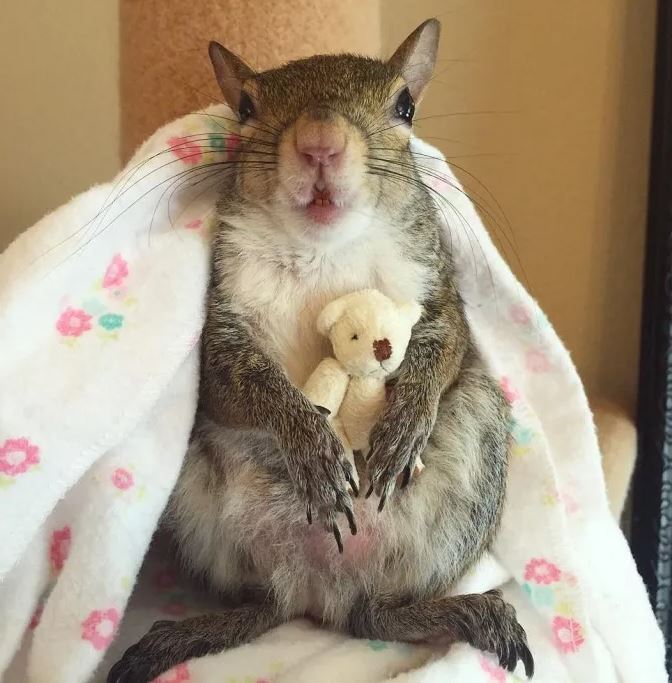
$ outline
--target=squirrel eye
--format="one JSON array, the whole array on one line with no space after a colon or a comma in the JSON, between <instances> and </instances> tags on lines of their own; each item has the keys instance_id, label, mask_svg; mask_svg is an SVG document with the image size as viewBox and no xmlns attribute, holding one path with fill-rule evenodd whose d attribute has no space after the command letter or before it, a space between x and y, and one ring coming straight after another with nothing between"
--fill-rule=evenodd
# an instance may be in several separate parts
<instances>
[{"instance_id":1,"label":"squirrel eye","mask_svg":"<svg viewBox=\"0 0 672 683\"><path fill-rule=\"evenodd\" d=\"M244 123L255 114L255 109L251 98L246 92L242 91L239 102L238 111L239 119L241 123Z\"/></svg>"},{"instance_id":2,"label":"squirrel eye","mask_svg":"<svg viewBox=\"0 0 672 683\"><path fill-rule=\"evenodd\" d=\"M355 334L351 337L351 340L358 340L358 336L359 335Z\"/></svg>"},{"instance_id":3,"label":"squirrel eye","mask_svg":"<svg viewBox=\"0 0 672 683\"><path fill-rule=\"evenodd\" d=\"M399 95L395 107L395 116L409 124L412 122L415 110L415 104L408 88L404 88Z\"/></svg>"}]
</instances>

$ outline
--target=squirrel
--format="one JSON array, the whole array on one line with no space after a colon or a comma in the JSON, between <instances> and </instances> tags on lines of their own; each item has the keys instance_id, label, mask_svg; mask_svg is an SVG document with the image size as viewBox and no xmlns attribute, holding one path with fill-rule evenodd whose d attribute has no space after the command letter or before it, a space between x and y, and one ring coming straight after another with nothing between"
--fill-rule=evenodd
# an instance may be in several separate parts
<instances>
[{"instance_id":1,"label":"squirrel","mask_svg":"<svg viewBox=\"0 0 672 683\"><path fill-rule=\"evenodd\" d=\"M465 642L496 655L502 666L512 672L521 659L528 677L533 673L533 659L514 609L497 591L453 596L449 590L488 548L497 529L504 503L509 445L509 407L496 381L490 376L472 339L437 207L422 181L410 147L414 113L433 74L441 25L433 18L419 26L387 61L348 54L314 56L259 73L217 42L208 51L223 97L238 117L242 139L238 160L223 172L202 341L199 401L188 452L164 517L186 566L218 594L237 598L239 603L215 614L158 623L111 668L107 683L144 683L182 661L238 646L291 619L306 616L355 637L412 642ZM371 286L393 299L419 301L423 308L383 412L372 431L362 495L354 497L352 466L327 418L300 390L313 368L329 353L328 342L315 330L316 317L329 300ZM422 478L409 478L420 456L425 466Z\"/></svg>"}]
</instances>

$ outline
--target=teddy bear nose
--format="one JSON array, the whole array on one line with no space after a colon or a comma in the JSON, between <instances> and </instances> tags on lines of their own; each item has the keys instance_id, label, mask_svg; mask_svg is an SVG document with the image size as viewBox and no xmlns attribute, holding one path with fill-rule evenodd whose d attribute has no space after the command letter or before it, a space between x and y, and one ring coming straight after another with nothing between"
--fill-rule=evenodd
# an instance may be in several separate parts
<instances>
[{"instance_id":1,"label":"teddy bear nose","mask_svg":"<svg viewBox=\"0 0 672 683\"><path fill-rule=\"evenodd\" d=\"M387 360L391 357L392 353L392 347L390 341L385 338L380 340L376 340L373 342L374 356L377 361L381 362Z\"/></svg>"}]
</instances>

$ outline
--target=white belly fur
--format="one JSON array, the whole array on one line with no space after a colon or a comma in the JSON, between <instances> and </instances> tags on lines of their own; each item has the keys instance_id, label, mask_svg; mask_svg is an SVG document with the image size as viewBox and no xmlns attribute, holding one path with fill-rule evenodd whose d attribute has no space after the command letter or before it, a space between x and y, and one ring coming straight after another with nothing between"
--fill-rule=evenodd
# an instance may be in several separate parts
<instances>
[{"instance_id":1,"label":"white belly fur","mask_svg":"<svg viewBox=\"0 0 672 683\"><path fill-rule=\"evenodd\" d=\"M230 221L240 228L232 237L240 256L228 279L227 285L239 310L252 314L269 343L269 350L285 369L292 382L301 387L321 360L332 354L329 342L317 332L315 325L317 316L325 305L339 296L363 288L375 287L395 300L422 300L426 278L423 267L403 256L391 239L376 239L377 232L339 249L294 252L278 239L275 245L270 244L268 228L262 234L243 225L258 218L250 217Z\"/></svg>"}]
</instances>

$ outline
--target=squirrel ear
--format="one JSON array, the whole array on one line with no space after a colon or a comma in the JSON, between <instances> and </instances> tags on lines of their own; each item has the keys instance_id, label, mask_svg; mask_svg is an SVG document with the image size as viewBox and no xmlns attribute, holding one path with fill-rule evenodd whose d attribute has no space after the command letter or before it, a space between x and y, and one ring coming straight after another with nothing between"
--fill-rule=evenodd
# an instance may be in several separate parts
<instances>
[{"instance_id":1,"label":"squirrel ear","mask_svg":"<svg viewBox=\"0 0 672 683\"><path fill-rule=\"evenodd\" d=\"M344 297L340 297L327 305L319 315L316 322L319 333L327 337L330 333L331 329L342 315L345 309L347 302Z\"/></svg>"},{"instance_id":2,"label":"squirrel ear","mask_svg":"<svg viewBox=\"0 0 672 683\"><path fill-rule=\"evenodd\" d=\"M414 301L409 302L405 302L398 305L400 313L402 314L409 323L412 328L419 320L423 312L423 307L418 303Z\"/></svg>"},{"instance_id":3,"label":"squirrel ear","mask_svg":"<svg viewBox=\"0 0 672 683\"><path fill-rule=\"evenodd\" d=\"M217 42L213 41L209 43L209 54L216 78L227 104L236 112L240 111L242 88L243 82L255 75L255 71L236 55Z\"/></svg>"},{"instance_id":4,"label":"squirrel ear","mask_svg":"<svg viewBox=\"0 0 672 683\"><path fill-rule=\"evenodd\" d=\"M440 22L435 19L428 19L406 38L393 55L388 62L403 78L414 101L419 102L427 84L432 76L437 56L440 33Z\"/></svg>"}]
</instances>

